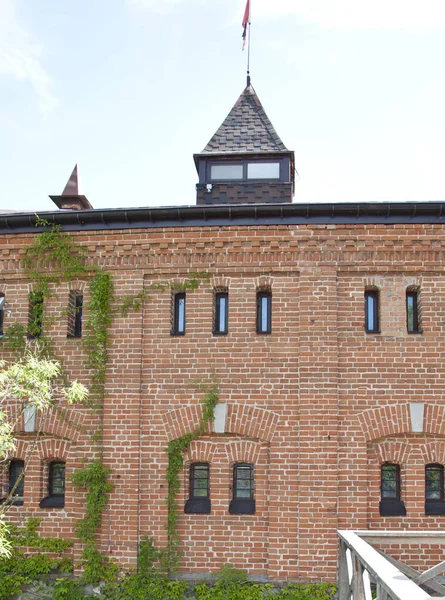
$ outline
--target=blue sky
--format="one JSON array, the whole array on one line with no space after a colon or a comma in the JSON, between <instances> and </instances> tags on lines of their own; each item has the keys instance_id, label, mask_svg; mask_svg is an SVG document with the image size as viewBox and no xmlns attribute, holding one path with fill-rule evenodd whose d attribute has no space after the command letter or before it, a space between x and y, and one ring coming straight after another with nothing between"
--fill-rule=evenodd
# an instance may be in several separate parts
<instances>
[{"instance_id":1,"label":"blue sky","mask_svg":"<svg viewBox=\"0 0 445 600\"><path fill-rule=\"evenodd\" d=\"M81 191L95 208L194 204L197 178L192 155L202 150L245 87L246 53L241 51L241 22L246 0L0 0L0 210L46 211L56 209L48 196L62 191L76 161L79 166ZM445 2L439 0L302 0L252 0L251 80L267 113L287 147L294 150L299 177L294 202L418 201L445 200Z\"/></svg>"}]
</instances>

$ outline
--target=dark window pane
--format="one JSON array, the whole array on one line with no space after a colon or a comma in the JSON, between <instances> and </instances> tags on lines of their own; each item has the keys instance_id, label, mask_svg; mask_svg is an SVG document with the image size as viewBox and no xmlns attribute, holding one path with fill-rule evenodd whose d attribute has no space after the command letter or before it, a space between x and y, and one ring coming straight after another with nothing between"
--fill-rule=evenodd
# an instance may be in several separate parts
<instances>
[{"instance_id":1,"label":"dark window pane","mask_svg":"<svg viewBox=\"0 0 445 600\"><path fill-rule=\"evenodd\" d=\"M193 464L190 468L190 499L197 498L209 498L209 464Z\"/></svg>"},{"instance_id":2,"label":"dark window pane","mask_svg":"<svg viewBox=\"0 0 445 600\"><path fill-rule=\"evenodd\" d=\"M406 301L407 323L407 329L408 333L417 333L419 330L418 300L418 293L414 291L410 291L406 293Z\"/></svg>"},{"instance_id":3,"label":"dark window pane","mask_svg":"<svg viewBox=\"0 0 445 600\"><path fill-rule=\"evenodd\" d=\"M54 462L49 465L49 496L60 495L64 495L65 491L65 463L61 462Z\"/></svg>"},{"instance_id":4,"label":"dark window pane","mask_svg":"<svg viewBox=\"0 0 445 600\"><path fill-rule=\"evenodd\" d=\"M2 294L0 294L0 336L3 336L4 314L5 304L5 296Z\"/></svg>"},{"instance_id":5,"label":"dark window pane","mask_svg":"<svg viewBox=\"0 0 445 600\"><path fill-rule=\"evenodd\" d=\"M33 338L38 338L42 334L43 314L43 294L39 292L30 292L29 297L29 312L28 335Z\"/></svg>"},{"instance_id":6,"label":"dark window pane","mask_svg":"<svg viewBox=\"0 0 445 600\"><path fill-rule=\"evenodd\" d=\"M238 464L234 466L233 499L242 498L253 498L254 494L254 476L253 465L247 464Z\"/></svg>"},{"instance_id":7,"label":"dark window pane","mask_svg":"<svg viewBox=\"0 0 445 600\"><path fill-rule=\"evenodd\" d=\"M13 491L13 496L23 496L24 492L24 461L20 460L12 460L10 464L9 471L9 492Z\"/></svg>"},{"instance_id":8,"label":"dark window pane","mask_svg":"<svg viewBox=\"0 0 445 600\"><path fill-rule=\"evenodd\" d=\"M82 322L83 300L83 295L75 295L75 312L74 335L76 337L81 337L82 333Z\"/></svg>"},{"instance_id":9,"label":"dark window pane","mask_svg":"<svg viewBox=\"0 0 445 600\"><path fill-rule=\"evenodd\" d=\"M399 465L387 464L381 466L381 499L389 499L400 500L400 470Z\"/></svg>"},{"instance_id":10,"label":"dark window pane","mask_svg":"<svg viewBox=\"0 0 445 600\"><path fill-rule=\"evenodd\" d=\"M444 469L442 465L435 464L431 464L425 466L425 494L426 500L436 500L443 501L444 497Z\"/></svg>"}]
</instances>

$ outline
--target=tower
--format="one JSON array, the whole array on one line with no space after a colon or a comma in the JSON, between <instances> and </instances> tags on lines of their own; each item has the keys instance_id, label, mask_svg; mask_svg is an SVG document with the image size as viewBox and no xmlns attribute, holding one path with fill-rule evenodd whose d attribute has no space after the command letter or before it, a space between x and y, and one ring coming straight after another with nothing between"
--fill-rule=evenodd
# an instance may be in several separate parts
<instances>
[{"instance_id":1,"label":"tower","mask_svg":"<svg viewBox=\"0 0 445 600\"><path fill-rule=\"evenodd\" d=\"M247 86L224 121L201 153L193 155L199 177L197 188L197 205L234 204L292 203L294 191L294 152L287 149L276 132L249 80Z\"/></svg>"}]
</instances>

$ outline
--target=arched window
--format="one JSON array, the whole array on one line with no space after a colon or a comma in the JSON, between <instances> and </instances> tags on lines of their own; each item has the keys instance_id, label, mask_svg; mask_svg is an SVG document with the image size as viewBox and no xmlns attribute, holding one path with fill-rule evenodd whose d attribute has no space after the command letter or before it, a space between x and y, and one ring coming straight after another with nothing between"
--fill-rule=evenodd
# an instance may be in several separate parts
<instances>
[{"instance_id":1,"label":"arched window","mask_svg":"<svg viewBox=\"0 0 445 600\"><path fill-rule=\"evenodd\" d=\"M184 513L202 514L206 514L210 513L211 506L209 493L210 489L209 464L207 463L195 463L190 465L189 494L189 498L184 508Z\"/></svg>"},{"instance_id":2,"label":"arched window","mask_svg":"<svg viewBox=\"0 0 445 600\"><path fill-rule=\"evenodd\" d=\"M417 289L408 288L406 292L406 308L407 330L408 333L421 333L420 327L419 298L419 293Z\"/></svg>"},{"instance_id":3,"label":"arched window","mask_svg":"<svg viewBox=\"0 0 445 600\"><path fill-rule=\"evenodd\" d=\"M444 489L444 465L432 463L425 466L425 514L430 515L438 515L445 514Z\"/></svg>"},{"instance_id":4,"label":"arched window","mask_svg":"<svg viewBox=\"0 0 445 600\"><path fill-rule=\"evenodd\" d=\"M380 513L383 516L401 516L406 515L406 510L404 504L401 499L401 484L400 465L386 462L381 467L381 490Z\"/></svg>"},{"instance_id":5,"label":"arched window","mask_svg":"<svg viewBox=\"0 0 445 600\"><path fill-rule=\"evenodd\" d=\"M43 321L43 308L44 300L42 292L29 292L29 307L28 330L28 336L31 338L36 338L40 337L42 333Z\"/></svg>"},{"instance_id":6,"label":"arched window","mask_svg":"<svg viewBox=\"0 0 445 600\"><path fill-rule=\"evenodd\" d=\"M254 465L249 463L236 463L233 468L233 476L232 499L229 508L230 514L255 514L254 481Z\"/></svg>"},{"instance_id":7,"label":"arched window","mask_svg":"<svg viewBox=\"0 0 445 600\"><path fill-rule=\"evenodd\" d=\"M271 325L272 293L269 291L258 291L257 294L257 334L271 334Z\"/></svg>"},{"instance_id":8,"label":"arched window","mask_svg":"<svg viewBox=\"0 0 445 600\"><path fill-rule=\"evenodd\" d=\"M172 335L181 335L185 334L186 326L186 296L185 292L182 292L174 294L173 299L173 308L172 331L171 330Z\"/></svg>"},{"instance_id":9,"label":"arched window","mask_svg":"<svg viewBox=\"0 0 445 600\"><path fill-rule=\"evenodd\" d=\"M65 478L66 464L62 461L51 461L48 466L48 496L42 499L39 505L42 508L63 508L65 501Z\"/></svg>"},{"instance_id":10,"label":"arched window","mask_svg":"<svg viewBox=\"0 0 445 600\"><path fill-rule=\"evenodd\" d=\"M23 460L16 459L12 459L9 464L8 479L8 496L12 496L11 497L8 503L19 506L23 505L24 485L24 469L25 465Z\"/></svg>"},{"instance_id":11,"label":"arched window","mask_svg":"<svg viewBox=\"0 0 445 600\"><path fill-rule=\"evenodd\" d=\"M380 305L380 296L379 291L375 289L365 290L365 331L368 333L380 333Z\"/></svg>"},{"instance_id":12,"label":"arched window","mask_svg":"<svg viewBox=\"0 0 445 600\"><path fill-rule=\"evenodd\" d=\"M82 322L83 300L83 296L81 292L77 291L71 291L69 296L68 319L68 337L82 337Z\"/></svg>"}]
</instances>

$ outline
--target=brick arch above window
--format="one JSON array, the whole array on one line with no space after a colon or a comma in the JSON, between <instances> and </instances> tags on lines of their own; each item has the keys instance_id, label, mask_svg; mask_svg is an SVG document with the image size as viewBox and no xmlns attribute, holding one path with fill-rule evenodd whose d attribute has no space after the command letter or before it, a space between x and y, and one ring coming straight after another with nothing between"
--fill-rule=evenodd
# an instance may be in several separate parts
<instances>
[{"instance_id":1,"label":"brick arch above window","mask_svg":"<svg viewBox=\"0 0 445 600\"><path fill-rule=\"evenodd\" d=\"M428 441L420 447L420 451L425 464L445 464L445 440L436 440L432 441Z\"/></svg>"},{"instance_id":2,"label":"brick arch above window","mask_svg":"<svg viewBox=\"0 0 445 600\"><path fill-rule=\"evenodd\" d=\"M225 434L236 434L253 439L259 439L268 442L272 440L279 422L279 416L272 412L255 406L245 405L235 405L229 404L227 414ZM163 420L168 440L176 439L198 427L201 414L201 407L197 405L191 405L172 410L162 415ZM211 423L209 426L209 433L213 429Z\"/></svg>"},{"instance_id":3,"label":"brick arch above window","mask_svg":"<svg viewBox=\"0 0 445 600\"><path fill-rule=\"evenodd\" d=\"M74 279L68 282L68 289L71 291L78 291L84 293L86 289L87 286L85 281L77 279Z\"/></svg>"},{"instance_id":4,"label":"brick arch above window","mask_svg":"<svg viewBox=\"0 0 445 600\"><path fill-rule=\"evenodd\" d=\"M412 433L408 404L394 404L372 409L360 413L357 417L365 438L367 442L395 435L407 433Z\"/></svg>"},{"instance_id":5,"label":"brick arch above window","mask_svg":"<svg viewBox=\"0 0 445 600\"><path fill-rule=\"evenodd\" d=\"M388 439L372 444L372 446L377 459L380 464L389 463L406 464L410 454L410 448L408 440L397 440Z\"/></svg>"},{"instance_id":6,"label":"brick arch above window","mask_svg":"<svg viewBox=\"0 0 445 600\"><path fill-rule=\"evenodd\" d=\"M261 276L255 279L255 283L257 291L272 291L273 278L268 276Z\"/></svg>"},{"instance_id":7,"label":"brick arch above window","mask_svg":"<svg viewBox=\"0 0 445 600\"><path fill-rule=\"evenodd\" d=\"M50 439L42 440L38 443L37 448L38 456L40 460L46 463L57 461L67 462L71 446L70 442L66 440L56 439Z\"/></svg>"},{"instance_id":8,"label":"brick arch above window","mask_svg":"<svg viewBox=\"0 0 445 600\"><path fill-rule=\"evenodd\" d=\"M212 463L214 459L216 448L216 443L208 440L193 440L190 445L187 452L187 461L191 463Z\"/></svg>"},{"instance_id":9,"label":"brick arch above window","mask_svg":"<svg viewBox=\"0 0 445 600\"><path fill-rule=\"evenodd\" d=\"M394 404L368 410L360 413L357 417L366 441L371 441L396 435L413 433L410 412L410 406L408 402L403 404ZM424 403L423 429L422 433L437 436L445 437L445 406Z\"/></svg>"},{"instance_id":10,"label":"brick arch above window","mask_svg":"<svg viewBox=\"0 0 445 600\"><path fill-rule=\"evenodd\" d=\"M40 433L50 435L74 442L77 442L82 431L82 425L86 415L78 409L70 408L66 408L63 417L57 409L50 408L43 414L37 412L34 431L40 431ZM21 417L17 422L15 428L15 433L19 433L25 431L25 418L23 413Z\"/></svg>"},{"instance_id":11,"label":"brick arch above window","mask_svg":"<svg viewBox=\"0 0 445 600\"><path fill-rule=\"evenodd\" d=\"M236 463L248 463L257 464L261 448L261 442L249 440L234 440L226 445L226 449L228 462L232 465Z\"/></svg>"}]
</instances>

